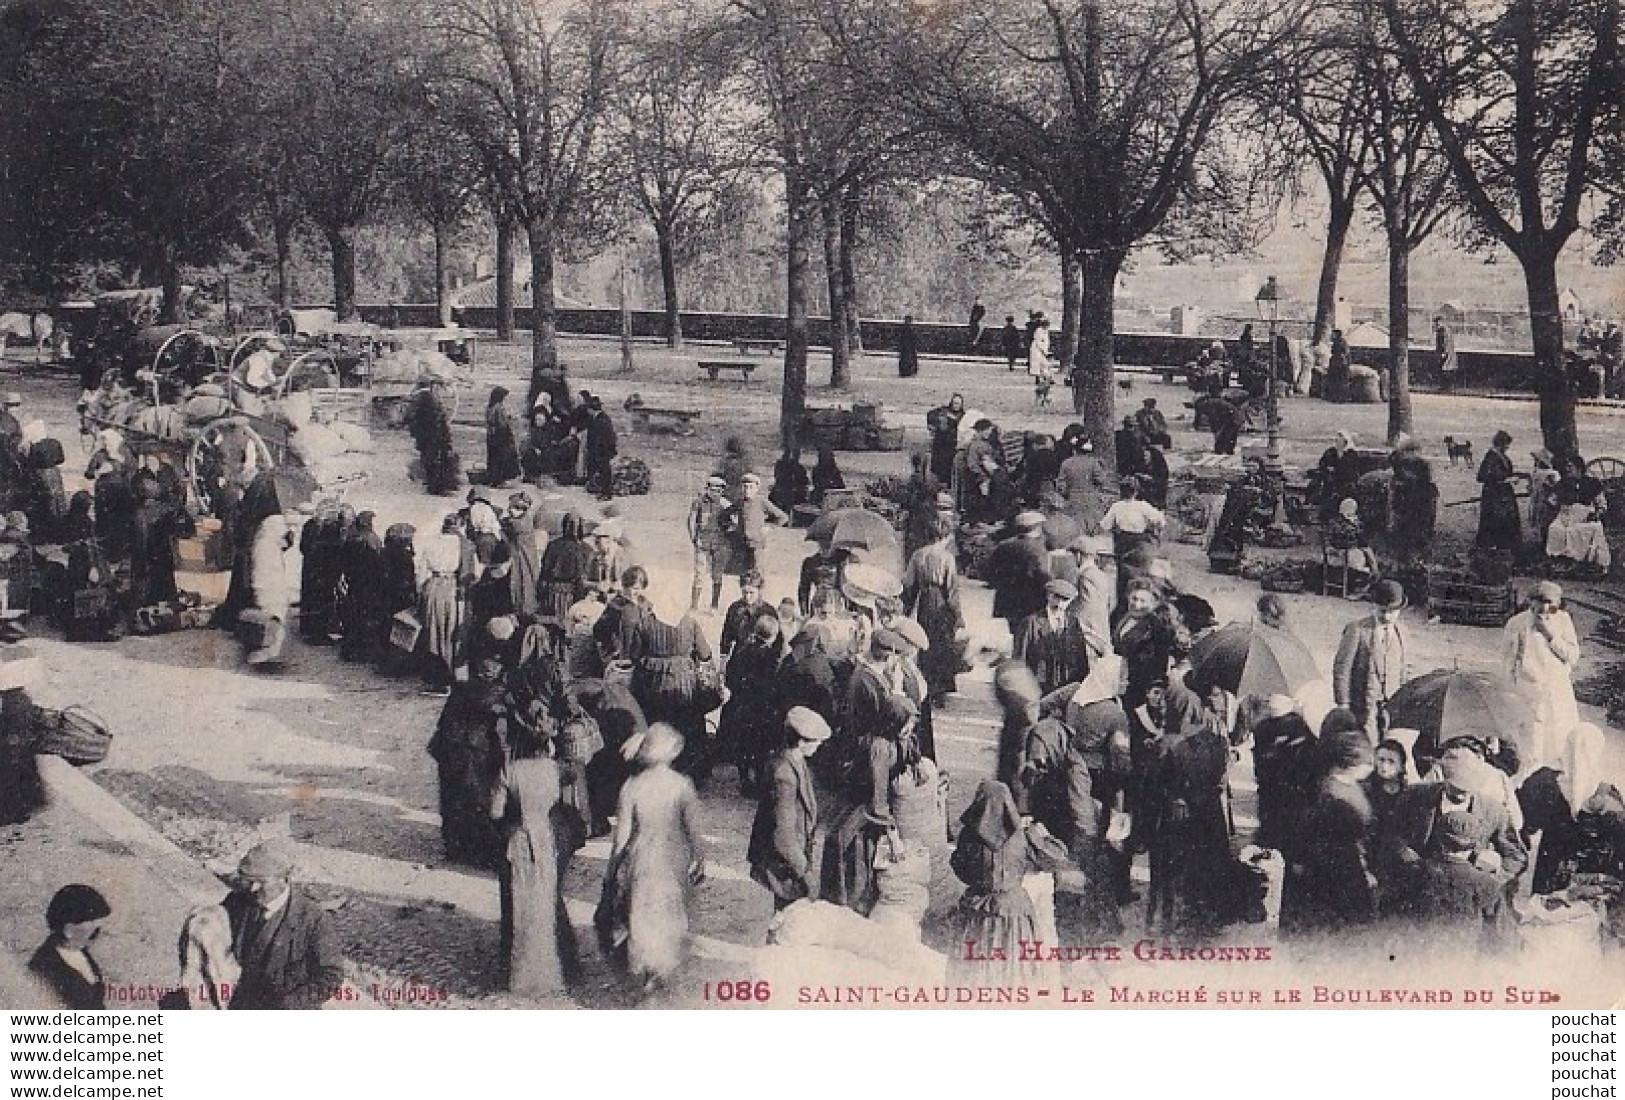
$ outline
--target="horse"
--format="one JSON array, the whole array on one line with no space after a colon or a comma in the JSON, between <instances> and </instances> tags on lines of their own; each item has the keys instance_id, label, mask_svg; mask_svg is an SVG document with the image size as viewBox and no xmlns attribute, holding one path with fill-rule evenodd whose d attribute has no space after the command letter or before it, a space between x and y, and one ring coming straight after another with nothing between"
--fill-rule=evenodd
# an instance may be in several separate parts
<instances>
[{"instance_id":1,"label":"horse","mask_svg":"<svg viewBox=\"0 0 1625 1100\"><path fill-rule=\"evenodd\" d=\"M36 350L36 361L43 361L46 347L51 343L55 330L53 318L49 313L41 312L30 314L22 312L6 312L0 315L0 349L9 346L13 339L33 344Z\"/></svg>"}]
</instances>

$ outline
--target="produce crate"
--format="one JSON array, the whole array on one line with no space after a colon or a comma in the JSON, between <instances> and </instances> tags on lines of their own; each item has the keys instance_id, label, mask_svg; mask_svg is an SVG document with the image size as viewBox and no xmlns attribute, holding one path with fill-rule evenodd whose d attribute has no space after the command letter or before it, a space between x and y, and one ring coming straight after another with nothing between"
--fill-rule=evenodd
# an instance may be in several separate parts
<instances>
[{"instance_id":1,"label":"produce crate","mask_svg":"<svg viewBox=\"0 0 1625 1100\"><path fill-rule=\"evenodd\" d=\"M1496 584L1481 584L1471 572L1454 568L1430 567L1428 571L1428 592L1427 609L1430 617L1437 617L1443 622L1461 625L1496 627L1503 625L1516 609L1516 591L1510 583Z\"/></svg>"}]
</instances>

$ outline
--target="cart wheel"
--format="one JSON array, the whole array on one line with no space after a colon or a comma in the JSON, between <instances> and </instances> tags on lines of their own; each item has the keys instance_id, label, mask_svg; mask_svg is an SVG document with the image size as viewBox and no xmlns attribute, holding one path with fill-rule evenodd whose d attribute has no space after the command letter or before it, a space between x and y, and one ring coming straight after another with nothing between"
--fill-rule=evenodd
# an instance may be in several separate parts
<instances>
[{"instance_id":1,"label":"cart wheel","mask_svg":"<svg viewBox=\"0 0 1625 1100\"><path fill-rule=\"evenodd\" d=\"M283 338L276 333L268 330L259 330L247 334L240 339L229 356L226 369L227 373L234 373L243 357L274 342L282 342Z\"/></svg>"},{"instance_id":2,"label":"cart wheel","mask_svg":"<svg viewBox=\"0 0 1625 1100\"><path fill-rule=\"evenodd\" d=\"M272 469L275 464L271 451L261 436L246 424L224 426L216 421L204 428L194 440L186 459L186 470L198 508L212 515L216 513L222 491L228 479L240 474L225 445L228 432L240 431L245 434L245 452L252 456L256 469Z\"/></svg>"},{"instance_id":3,"label":"cart wheel","mask_svg":"<svg viewBox=\"0 0 1625 1100\"><path fill-rule=\"evenodd\" d=\"M294 359L282 374L278 387L279 395L321 388L338 388L340 384L339 372L335 355L324 349L317 349L303 354Z\"/></svg>"},{"instance_id":4,"label":"cart wheel","mask_svg":"<svg viewBox=\"0 0 1625 1100\"><path fill-rule=\"evenodd\" d=\"M1585 467L1585 472L1598 480L1610 485L1625 482L1625 460L1609 456L1592 459Z\"/></svg>"},{"instance_id":5,"label":"cart wheel","mask_svg":"<svg viewBox=\"0 0 1625 1100\"><path fill-rule=\"evenodd\" d=\"M221 371L224 367L217 341L199 330L185 329L172 335L161 344L154 357L152 370L155 375L162 377L178 370L184 371L183 377L196 377Z\"/></svg>"}]
</instances>

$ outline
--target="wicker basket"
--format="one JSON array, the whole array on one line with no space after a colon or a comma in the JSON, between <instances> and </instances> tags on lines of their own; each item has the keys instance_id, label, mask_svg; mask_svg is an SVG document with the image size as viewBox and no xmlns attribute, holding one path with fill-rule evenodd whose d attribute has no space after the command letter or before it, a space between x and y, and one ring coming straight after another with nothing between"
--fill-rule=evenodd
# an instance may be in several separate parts
<instances>
[{"instance_id":1,"label":"wicker basket","mask_svg":"<svg viewBox=\"0 0 1625 1100\"><path fill-rule=\"evenodd\" d=\"M40 753L57 755L72 764L80 766L99 763L106 758L112 739L112 734L106 722L88 709L76 704L59 711L40 708L36 734L35 751Z\"/></svg>"}]
</instances>

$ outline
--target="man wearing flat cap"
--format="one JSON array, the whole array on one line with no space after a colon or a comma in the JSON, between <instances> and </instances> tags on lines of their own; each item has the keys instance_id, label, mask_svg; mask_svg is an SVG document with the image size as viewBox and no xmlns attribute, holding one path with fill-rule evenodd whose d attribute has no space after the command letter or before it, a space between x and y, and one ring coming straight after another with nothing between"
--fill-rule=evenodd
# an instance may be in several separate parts
<instances>
[{"instance_id":1,"label":"man wearing flat cap","mask_svg":"<svg viewBox=\"0 0 1625 1100\"><path fill-rule=\"evenodd\" d=\"M1044 517L1041 512L1021 512L1015 519L1017 534L1001 541L990 554L984 572L985 580L994 589L993 617L1005 619L1013 635L1023 620L1045 608L1045 585L1051 578L1043 531Z\"/></svg>"},{"instance_id":2,"label":"man wearing flat cap","mask_svg":"<svg viewBox=\"0 0 1625 1100\"><path fill-rule=\"evenodd\" d=\"M818 801L807 761L832 734L828 723L817 713L799 705L788 710L784 723L788 744L775 757L757 808L747 854L752 878L773 892L775 912L811 894L809 875L814 847L814 834L819 814Z\"/></svg>"},{"instance_id":3,"label":"man wearing flat cap","mask_svg":"<svg viewBox=\"0 0 1625 1100\"><path fill-rule=\"evenodd\" d=\"M1029 616L1020 623L1015 632L1013 655L1026 663L1038 679L1042 693L1047 695L1066 685L1080 682L1089 669L1083 623L1068 611L1078 595L1077 587L1067 581L1057 579L1048 581L1044 588L1046 605L1044 609Z\"/></svg>"},{"instance_id":4,"label":"man wearing flat cap","mask_svg":"<svg viewBox=\"0 0 1625 1100\"><path fill-rule=\"evenodd\" d=\"M1376 606L1372 613L1346 625L1334 660L1333 683L1335 702L1353 712L1374 744L1387 730L1386 704L1407 678L1407 639L1399 621L1400 614L1406 604L1406 597L1402 587L1395 581L1381 581L1372 586L1371 597Z\"/></svg>"},{"instance_id":5,"label":"man wearing flat cap","mask_svg":"<svg viewBox=\"0 0 1625 1100\"><path fill-rule=\"evenodd\" d=\"M242 970L237 986L232 990L230 1009L318 1009L342 987L345 961L329 914L293 885L294 861L290 844L274 839L259 844L244 857L237 870L238 885L223 903L230 922L233 952Z\"/></svg>"}]
</instances>

